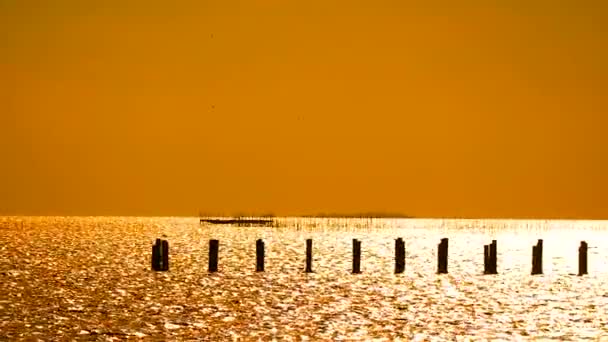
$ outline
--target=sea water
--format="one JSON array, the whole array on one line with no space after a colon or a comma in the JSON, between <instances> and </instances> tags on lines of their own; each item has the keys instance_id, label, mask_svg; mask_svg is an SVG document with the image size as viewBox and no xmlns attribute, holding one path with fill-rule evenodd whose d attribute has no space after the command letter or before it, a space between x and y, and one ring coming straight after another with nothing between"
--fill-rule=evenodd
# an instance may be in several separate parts
<instances>
[{"instance_id":1,"label":"sea water","mask_svg":"<svg viewBox=\"0 0 608 342\"><path fill-rule=\"evenodd\" d=\"M204 340L214 341L417 340L479 340L492 339L515 340L596 340L608 336L608 221L449 220L401 219L276 218L276 227L242 227L200 224L196 218L46 217L0 217L0 340ZM151 248L156 238L169 240L170 268L168 272L151 272ZM498 275L483 275L483 246L495 239L498 245ZM437 275L437 245L443 237L449 238L449 275ZM543 275L530 276L532 247L540 239L544 240ZM404 238L406 249L406 268L403 274L394 275L395 238ZM582 239L589 243L589 276L577 277L578 247ZM209 239L219 239L219 273L207 273ZM362 242L361 274L352 274L352 241L355 237ZM265 241L265 272L255 273L255 242L258 238ZM304 273L306 239L313 239L313 273Z\"/></svg>"}]
</instances>

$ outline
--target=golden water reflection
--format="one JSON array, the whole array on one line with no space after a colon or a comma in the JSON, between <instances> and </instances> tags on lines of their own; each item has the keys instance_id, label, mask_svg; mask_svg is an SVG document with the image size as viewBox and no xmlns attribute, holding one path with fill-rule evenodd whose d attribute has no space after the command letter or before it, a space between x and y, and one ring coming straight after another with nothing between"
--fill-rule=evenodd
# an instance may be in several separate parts
<instances>
[{"instance_id":1,"label":"golden water reflection","mask_svg":"<svg viewBox=\"0 0 608 342\"><path fill-rule=\"evenodd\" d=\"M608 332L608 223L599 221L557 221L330 219L279 218L280 227L248 228L200 225L195 218L14 218L0 218L0 337L12 340L78 338L105 339L146 338L228 340L325 340L348 339L411 340L480 338L577 340L594 339ZM157 236L170 242L170 272L158 273L150 271L150 249ZM498 239L498 276L483 276L483 245ZM436 247L441 237L449 237L449 275L436 276ZM544 238L544 276L530 276L531 248L538 238ZM407 258L405 275L394 275L394 240L397 236L405 239ZM589 276L577 278L577 250L580 239L589 242ZM207 274L208 239L220 239L219 273ZM255 273L255 241L258 237L266 241L266 273ZM352 238L362 240L362 274L351 275ZM306 238L313 238L313 274L303 274Z\"/></svg>"}]
</instances>

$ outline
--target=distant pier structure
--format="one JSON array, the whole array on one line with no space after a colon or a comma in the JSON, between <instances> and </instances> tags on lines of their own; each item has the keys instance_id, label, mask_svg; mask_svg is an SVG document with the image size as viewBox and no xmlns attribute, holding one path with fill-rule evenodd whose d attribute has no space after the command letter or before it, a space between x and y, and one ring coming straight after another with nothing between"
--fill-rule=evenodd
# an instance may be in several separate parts
<instances>
[{"instance_id":1,"label":"distant pier structure","mask_svg":"<svg viewBox=\"0 0 608 342\"><path fill-rule=\"evenodd\" d=\"M276 221L272 218L258 218L240 217L235 218L200 218L200 223L203 224L223 225L246 226L274 226Z\"/></svg>"}]
</instances>

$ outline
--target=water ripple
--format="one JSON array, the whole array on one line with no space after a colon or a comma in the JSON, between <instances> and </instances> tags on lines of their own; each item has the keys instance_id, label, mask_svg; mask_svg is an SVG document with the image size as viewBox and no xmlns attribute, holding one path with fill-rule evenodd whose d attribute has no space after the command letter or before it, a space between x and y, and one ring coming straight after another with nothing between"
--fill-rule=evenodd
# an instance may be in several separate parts
<instances>
[{"instance_id":1,"label":"water ripple","mask_svg":"<svg viewBox=\"0 0 608 342\"><path fill-rule=\"evenodd\" d=\"M0 339L19 340L42 339L126 339L131 338L225 340L467 340L492 339L515 340L545 339L560 340L592 340L608 335L608 267L608 245L600 245L608 236L607 224L603 222L469 220L281 219L278 227L249 228L205 226L190 218L14 218L0 218ZM150 252L152 243L158 236L170 241L170 272L150 272ZM498 239L499 275L482 276L483 245ZM545 276L529 276L531 247L539 237L545 240ZM449 275L436 275L436 246L442 236L450 238ZM407 259L405 275L393 275L394 240L397 236L405 239ZM589 276L576 278L578 240L586 240L590 243ZM220 239L220 273L207 273L208 239ZM261 238L266 242L266 273L255 273L255 240ZM362 241L362 274L351 275L352 238ZM306 238L313 238L314 274L303 273Z\"/></svg>"}]
</instances>

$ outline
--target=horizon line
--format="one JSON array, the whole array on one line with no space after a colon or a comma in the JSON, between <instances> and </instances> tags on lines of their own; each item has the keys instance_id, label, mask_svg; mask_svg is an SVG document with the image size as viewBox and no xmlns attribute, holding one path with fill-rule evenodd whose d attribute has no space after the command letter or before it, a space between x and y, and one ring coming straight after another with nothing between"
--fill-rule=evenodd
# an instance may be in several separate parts
<instances>
[{"instance_id":1,"label":"horizon line","mask_svg":"<svg viewBox=\"0 0 608 342\"><path fill-rule=\"evenodd\" d=\"M255 218L276 218L280 219L291 218L322 218L337 219L341 218L354 219L385 219L414 220L464 220L469 221L478 220L525 221L608 221L608 218L601 219L599 218L537 218L515 217L457 217L453 216L437 217L425 217L403 216L399 217L385 216L354 216L350 215L332 216L306 215L287 215L265 216L258 215L246 216L228 216L224 215L204 216L176 215L87 215L83 214L81 215L0 215L0 218L40 218L44 217L65 218L183 218L200 219L201 217L234 218L242 217Z\"/></svg>"}]
</instances>

